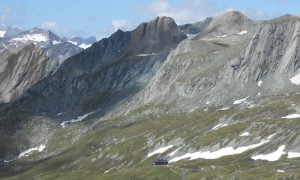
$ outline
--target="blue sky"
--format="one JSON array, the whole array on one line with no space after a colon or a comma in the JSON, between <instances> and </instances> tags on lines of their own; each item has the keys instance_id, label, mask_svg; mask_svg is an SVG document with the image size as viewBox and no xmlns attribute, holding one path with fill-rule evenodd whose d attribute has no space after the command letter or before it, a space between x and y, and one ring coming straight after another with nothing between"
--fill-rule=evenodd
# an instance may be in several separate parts
<instances>
[{"instance_id":1,"label":"blue sky","mask_svg":"<svg viewBox=\"0 0 300 180\"><path fill-rule=\"evenodd\" d=\"M82 1L76 0L0 0L0 23L7 25L14 25L26 29L34 27L42 27L53 31L61 36L80 36L85 37L93 35L99 39L108 36L119 28L123 30L130 30L135 28L139 23L150 20L156 16L161 15L172 16L178 24L200 21L209 16L214 16L226 10L237 10L242 12L252 19L268 19L285 14L300 14L300 5L299 0L142 0L121 0L117 1L111 0L86 0Z\"/></svg>"}]
</instances>

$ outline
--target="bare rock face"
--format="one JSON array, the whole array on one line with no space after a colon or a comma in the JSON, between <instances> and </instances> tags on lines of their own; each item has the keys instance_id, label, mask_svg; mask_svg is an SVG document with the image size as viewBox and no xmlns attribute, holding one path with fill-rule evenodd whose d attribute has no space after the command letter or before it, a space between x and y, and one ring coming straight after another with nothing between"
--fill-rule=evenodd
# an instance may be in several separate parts
<instances>
[{"instance_id":1,"label":"bare rock face","mask_svg":"<svg viewBox=\"0 0 300 180\"><path fill-rule=\"evenodd\" d=\"M195 104L206 101L220 103L234 99L242 98L260 93L274 94L280 92L284 92L297 91L298 87L293 84L290 79L300 73L300 63L299 65L300 51L299 47L300 41L299 35L300 29L300 19L295 16L286 16L276 19L264 22L256 27L254 31L248 31L248 33L238 36L236 41L232 43L231 39L234 35L227 38L215 38L214 40L202 39L186 40L180 43L175 50L168 57L144 91L143 98L144 102L157 102L163 99L166 102L171 102L178 101L177 105L184 108L190 104L196 99ZM233 12L217 19L228 19L225 17L232 17L231 21L236 23L235 31L229 30L229 32L223 31L225 28L220 26L216 26L216 18L209 27L215 27L216 32L220 32L228 34L232 32L236 32L247 26L248 18L235 18L243 16ZM227 47L220 43L228 43Z\"/></svg>"},{"instance_id":2,"label":"bare rock face","mask_svg":"<svg viewBox=\"0 0 300 180\"><path fill-rule=\"evenodd\" d=\"M32 44L30 44L17 49L6 50L0 54L0 103L6 103L14 100L18 98L24 91L44 77L45 77L46 73L46 66L48 59L43 49Z\"/></svg>"},{"instance_id":3,"label":"bare rock face","mask_svg":"<svg viewBox=\"0 0 300 180\"><path fill-rule=\"evenodd\" d=\"M181 32L179 28L173 19L168 17L157 17L151 21L147 23L143 23L136 28L136 29L131 32L130 46L128 50L128 55L134 55L143 53L146 54L159 52L164 49L172 46L178 43L187 37Z\"/></svg>"}]
</instances>

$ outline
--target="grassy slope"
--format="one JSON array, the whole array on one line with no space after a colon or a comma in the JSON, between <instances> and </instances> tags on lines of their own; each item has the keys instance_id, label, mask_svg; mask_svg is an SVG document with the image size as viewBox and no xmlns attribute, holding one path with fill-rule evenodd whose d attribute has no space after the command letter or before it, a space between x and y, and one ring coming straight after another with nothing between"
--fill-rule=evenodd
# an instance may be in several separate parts
<instances>
[{"instance_id":1,"label":"grassy slope","mask_svg":"<svg viewBox=\"0 0 300 180\"><path fill-rule=\"evenodd\" d=\"M278 96L271 99L261 98L259 107L249 109L236 107L225 111L212 110L207 112L200 110L190 113L165 114L145 117L136 122L123 123L128 117L133 116L153 107L149 105L136 110L131 114L100 123L82 138L77 141L75 139L77 129L82 128L85 124L79 123L57 130L47 147L48 153L60 150L58 154L54 154L44 159L38 160L38 154L18 162L14 162L5 166L6 175L11 179L68 179L80 179L88 177L92 179L133 179L198 179L202 177L226 179L233 177L246 179L261 178L271 179L275 178L296 178L300 173L299 159L286 159L286 154L278 161L273 162L259 161L253 161L250 157L257 152L270 147L274 152L280 144L290 145L299 134L300 119L284 119L278 118L294 112L290 104L299 104L300 96L295 94L288 96ZM181 150L185 153L189 147L196 151L205 147L210 147L219 143L226 147L228 139L232 140L250 142L259 136L266 137L276 132L280 133L267 145L232 156L227 156L213 160L200 159L189 161L184 160L162 167L153 166L154 161L158 155L147 158L148 152L153 150L155 145L166 146L167 143L179 138L184 144ZM227 126L215 131L211 131L212 127L219 123L219 118L231 118L231 123ZM244 137L239 136L243 131L250 128L252 136ZM165 155L178 148L174 147L163 154ZM278 169L285 170L285 173L278 173Z\"/></svg>"}]
</instances>

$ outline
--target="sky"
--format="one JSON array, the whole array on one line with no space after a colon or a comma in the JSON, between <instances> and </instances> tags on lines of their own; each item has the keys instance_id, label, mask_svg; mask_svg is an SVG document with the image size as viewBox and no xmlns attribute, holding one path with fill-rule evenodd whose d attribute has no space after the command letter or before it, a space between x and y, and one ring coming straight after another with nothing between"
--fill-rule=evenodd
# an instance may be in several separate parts
<instances>
[{"instance_id":1,"label":"sky","mask_svg":"<svg viewBox=\"0 0 300 180\"><path fill-rule=\"evenodd\" d=\"M108 37L119 28L125 31L133 29L143 22L147 22L157 16L168 16L174 18L177 24L193 23L204 20L206 17L215 16L222 12L235 10L240 11L252 19L258 20L265 19L269 19L286 14L300 14L300 4L299 0L120 0L118 1L112 0L24 0L0 0L0 23L6 25L13 25L26 30L35 27L46 28L63 37L81 36L82 37L95 36L98 40L104 37Z\"/></svg>"}]
</instances>

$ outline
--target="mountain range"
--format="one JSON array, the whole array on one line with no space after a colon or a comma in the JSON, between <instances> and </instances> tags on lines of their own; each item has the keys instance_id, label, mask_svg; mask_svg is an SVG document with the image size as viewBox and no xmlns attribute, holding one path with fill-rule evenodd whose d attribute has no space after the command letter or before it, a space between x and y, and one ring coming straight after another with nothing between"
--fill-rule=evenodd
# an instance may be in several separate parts
<instances>
[{"instance_id":1,"label":"mountain range","mask_svg":"<svg viewBox=\"0 0 300 180\"><path fill-rule=\"evenodd\" d=\"M299 132L300 108L299 104L300 66L300 16L288 15L269 20L255 21L236 11L222 13L193 24L177 25L171 17L157 17L150 21L141 24L132 31L117 31L109 37L96 42L94 38L60 38L51 32L36 27L26 32L14 27L1 27L0 80L0 177L11 179L78 179L82 178L107 179L243 179L299 179L300 137ZM166 157L170 163L166 166L153 166L154 161L159 157Z\"/></svg>"}]
</instances>

